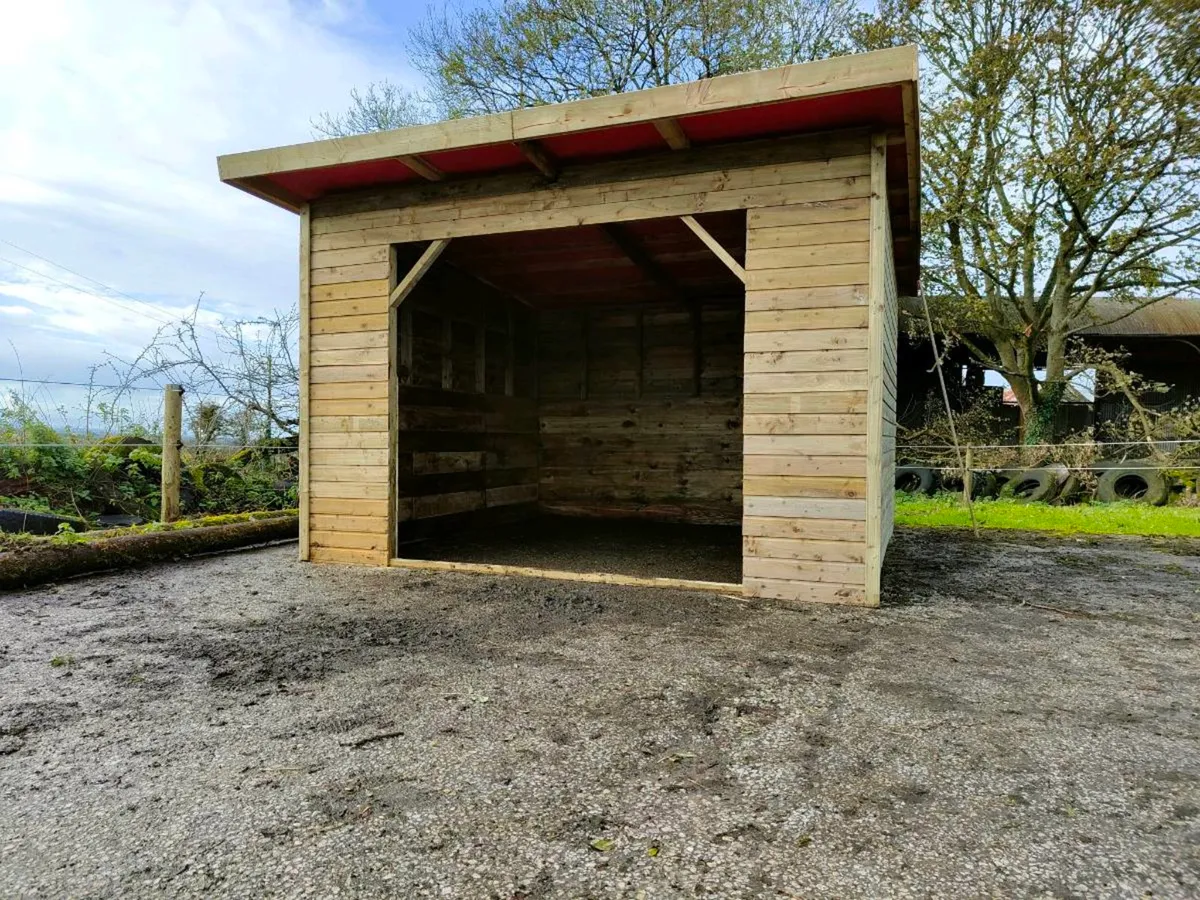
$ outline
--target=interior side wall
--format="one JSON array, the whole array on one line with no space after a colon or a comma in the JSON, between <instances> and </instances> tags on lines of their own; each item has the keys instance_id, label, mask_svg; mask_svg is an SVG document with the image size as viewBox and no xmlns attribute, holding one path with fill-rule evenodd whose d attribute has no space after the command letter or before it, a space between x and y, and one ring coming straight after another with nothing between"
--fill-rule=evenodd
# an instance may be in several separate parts
<instances>
[{"instance_id":1,"label":"interior side wall","mask_svg":"<svg viewBox=\"0 0 1200 900\"><path fill-rule=\"evenodd\" d=\"M398 327L396 466L395 476L397 533L399 543L443 530L518 517L536 512L538 421L534 395L530 314L524 307L455 269L437 266L400 307Z\"/></svg>"},{"instance_id":2,"label":"interior side wall","mask_svg":"<svg viewBox=\"0 0 1200 900\"><path fill-rule=\"evenodd\" d=\"M538 373L541 438L540 499L544 510L587 515L640 515L671 521L738 524L741 512L741 342L743 316L741 298L721 303L626 306L601 310L546 310L538 315Z\"/></svg>"},{"instance_id":3,"label":"interior side wall","mask_svg":"<svg viewBox=\"0 0 1200 900\"><path fill-rule=\"evenodd\" d=\"M745 595L787 601L866 603L868 305L867 300L870 223L869 186L863 182L854 195L834 201L804 202L752 210L748 213L745 353L743 579Z\"/></svg>"}]
</instances>

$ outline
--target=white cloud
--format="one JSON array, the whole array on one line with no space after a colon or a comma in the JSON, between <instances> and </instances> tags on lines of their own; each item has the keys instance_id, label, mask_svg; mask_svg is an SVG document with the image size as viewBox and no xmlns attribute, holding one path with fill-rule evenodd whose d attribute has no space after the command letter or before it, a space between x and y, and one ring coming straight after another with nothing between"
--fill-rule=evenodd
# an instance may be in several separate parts
<instances>
[{"instance_id":1,"label":"white cloud","mask_svg":"<svg viewBox=\"0 0 1200 900\"><path fill-rule=\"evenodd\" d=\"M152 304L150 309L118 296L131 310L95 299L104 289L34 259L0 242L0 294L21 301L33 314L12 313L0 326L0 362L10 340L26 358L49 357L43 345L61 335L79 358L59 362L82 372L112 346L133 346L158 324L156 317L186 310L202 290L214 316L252 315L296 302L296 218L218 182L214 157L223 153L310 139L309 120L320 111L344 107L351 87L397 73L384 67L368 45L351 42L336 31L369 14L359 0L105 0L0 0L0 229L0 237ZM34 273L61 279L71 288Z\"/></svg>"}]
</instances>

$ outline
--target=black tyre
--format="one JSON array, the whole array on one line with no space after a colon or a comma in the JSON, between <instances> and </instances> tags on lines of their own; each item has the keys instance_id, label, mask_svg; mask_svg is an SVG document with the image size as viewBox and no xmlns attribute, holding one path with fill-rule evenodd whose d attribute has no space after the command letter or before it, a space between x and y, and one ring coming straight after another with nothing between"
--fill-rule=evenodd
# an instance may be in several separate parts
<instances>
[{"instance_id":1,"label":"black tyre","mask_svg":"<svg viewBox=\"0 0 1200 900\"><path fill-rule=\"evenodd\" d=\"M973 470L972 475L972 499L988 498L995 496L997 490L995 475L989 471ZM961 473L953 470L947 470L942 473L941 480L941 486L943 490L961 494L963 490L963 479Z\"/></svg>"},{"instance_id":2,"label":"black tyre","mask_svg":"<svg viewBox=\"0 0 1200 900\"><path fill-rule=\"evenodd\" d=\"M1057 491L1059 473L1053 469L1035 468L1016 473L1004 486L1004 495L1022 502L1044 502L1052 499Z\"/></svg>"},{"instance_id":3,"label":"black tyre","mask_svg":"<svg viewBox=\"0 0 1200 900\"><path fill-rule=\"evenodd\" d=\"M0 532L15 533L26 533L38 535L54 535L61 524L70 525L72 529L78 532L87 530L88 524L82 520L43 513L12 509L1 509L0 514Z\"/></svg>"},{"instance_id":4,"label":"black tyre","mask_svg":"<svg viewBox=\"0 0 1200 900\"><path fill-rule=\"evenodd\" d=\"M1098 481L1096 495L1098 500L1105 502L1131 501L1156 506L1160 506L1166 503L1170 493L1170 481L1163 473L1151 469L1129 468L1113 468L1102 471Z\"/></svg>"},{"instance_id":5,"label":"black tyre","mask_svg":"<svg viewBox=\"0 0 1200 900\"><path fill-rule=\"evenodd\" d=\"M895 489L907 493L930 495L933 491L936 481L933 470L926 467L918 467L906 466L897 468L895 472Z\"/></svg>"}]
</instances>

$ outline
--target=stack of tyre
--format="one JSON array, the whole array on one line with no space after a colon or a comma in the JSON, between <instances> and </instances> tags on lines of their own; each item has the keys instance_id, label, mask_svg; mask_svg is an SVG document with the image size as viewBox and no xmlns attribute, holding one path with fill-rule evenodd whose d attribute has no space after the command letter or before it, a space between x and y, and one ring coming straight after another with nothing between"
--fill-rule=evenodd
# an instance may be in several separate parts
<instances>
[{"instance_id":1,"label":"stack of tyre","mask_svg":"<svg viewBox=\"0 0 1200 900\"><path fill-rule=\"evenodd\" d=\"M996 497L1007 497L1023 502L1050 502L1071 503L1085 498L1084 478L1064 465L1051 465L1023 470L979 470L972 473L972 496L977 499ZM1101 502L1134 502L1156 506L1165 505L1171 495L1175 483L1168 473L1153 467L1150 462L1130 461L1097 463L1090 469L1095 478L1094 498ZM930 495L939 488L961 492L963 485L961 475L925 466L901 466L896 469L895 489L906 493Z\"/></svg>"}]
</instances>

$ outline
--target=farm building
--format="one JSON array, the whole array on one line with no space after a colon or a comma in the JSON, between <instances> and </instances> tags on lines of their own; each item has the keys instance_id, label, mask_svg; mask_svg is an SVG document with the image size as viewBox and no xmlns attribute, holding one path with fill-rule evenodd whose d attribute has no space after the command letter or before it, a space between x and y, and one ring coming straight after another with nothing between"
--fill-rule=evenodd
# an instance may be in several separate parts
<instances>
[{"instance_id":1,"label":"farm building","mask_svg":"<svg viewBox=\"0 0 1200 900\"><path fill-rule=\"evenodd\" d=\"M918 277L917 53L906 47L594 99L220 157L221 180L300 215L301 401L301 558L317 561L407 566L423 541L470 527L502 536L518 521L548 514L741 527L741 581L712 586L762 598L878 605L880 567L892 527L897 293L912 293Z\"/></svg>"}]
</instances>

